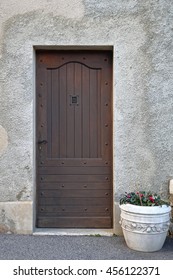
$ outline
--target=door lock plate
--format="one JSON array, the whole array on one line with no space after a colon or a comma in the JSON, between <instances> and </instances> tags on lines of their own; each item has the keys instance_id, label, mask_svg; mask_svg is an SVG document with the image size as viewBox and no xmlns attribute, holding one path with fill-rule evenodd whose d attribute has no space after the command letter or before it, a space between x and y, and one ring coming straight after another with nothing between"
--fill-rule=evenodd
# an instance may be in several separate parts
<instances>
[{"instance_id":1,"label":"door lock plate","mask_svg":"<svg viewBox=\"0 0 173 280\"><path fill-rule=\"evenodd\" d=\"M73 105L77 105L78 107L79 103L79 95L70 95L70 106Z\"/></svg>"}]
</instances>

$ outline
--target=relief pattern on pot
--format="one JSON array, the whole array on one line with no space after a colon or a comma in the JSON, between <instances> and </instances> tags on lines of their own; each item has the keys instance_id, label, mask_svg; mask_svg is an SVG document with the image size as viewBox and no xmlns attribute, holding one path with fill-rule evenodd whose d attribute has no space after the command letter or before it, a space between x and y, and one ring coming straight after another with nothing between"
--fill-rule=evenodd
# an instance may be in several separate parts
<instances>
[{"instance_id":1,"label":"relief pattern on pot","mask_svg":"<svg viewBox=\"0 0 173 280\"><path fill-rule=\"evenodd\" d=\"M141 232L146 233L150 233L150 234L159 232L157 233L168 231L170 223L169 222L153 224L154 223L139 223L131 222L121 218L121 219L120 223L123 229L141 233Z\"/></svg>"}]
</instances>

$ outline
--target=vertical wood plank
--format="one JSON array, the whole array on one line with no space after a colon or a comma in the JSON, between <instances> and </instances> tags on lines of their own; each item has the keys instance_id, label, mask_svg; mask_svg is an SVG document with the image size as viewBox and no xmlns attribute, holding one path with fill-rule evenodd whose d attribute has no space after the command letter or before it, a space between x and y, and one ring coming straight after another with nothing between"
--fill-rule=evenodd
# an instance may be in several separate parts
<instances>
[{"instance_id":1,"label":"vertical wood plank","mask_svg":"<svg viewBox=\"0 0 173 280\"><path fill-rule=\"evenodd\" d=\"M101 123L102 129L102 140L103 138L102 147L102 157L103 157L105 161L109 161L109 163L112 159L112 93L111 95L112 89L112 75L111 66L112 60L109 55L108 55L106 60L103 61L104 77L101 82L101 91L102 99L101 103L102 113L101 112L102 118L102 125ZM107 143L107 145L104 144Z\"/></svg>"},{"instance_id":2,"label":"vertical wood plank","mask_svg":"<svg viewBox=\"0 0 173 280\"><path fill-rule=\"evenodd\" d=\"M98 158L101 158L102 154L101 153L101 140L102 142L101 133L101 73L99 69L97 72L97 100L98 116L97 121L98 119L97 126L98 139L97 146L97 154Z\"/></svg>"},{"instance_id":3,"label":"vertical wood plank","mask_svg":"<svg viewBox=\"0 0 173 280\"><path fill-rule=\"evenodd\" d=\"M52 158L59 158L60 152L60 145L59 141L60 129L60 80L59 69L55 69L57 70L52 70L52 105L51 103L52 112L50 112L50 114L52 113L51 122L52 120L52 142L51 140L52 146Z\"/></svg>"},{"instance_id":4,"label":"vertical wood plank","mask_svg":"<svg viewBox=\"0 0 173 280\"><path fill-rule=\"evenodd\" d=\"M83 144L83 151L82 149L83 154L83 158L89 158L90 141L89 120L89 112L90 110L89 105L90 107L89 100L90 88L89 84L90 82L89 75L89 71L88 67L82 66L82 90L81 94L82 98L82 126Z\"/></svg>"},{"instance_id":5,"label":"vertical wood plank","mask_svg":"<svg viewBox=\"0 0 173 280\"><path fill-rule=\"evenodd\" d=\"M59 102L60 118L60 131L59 135L60 143L60 158L65 158L67 154L67 148L66 150L67 142L67 118L66 120L67 114L67 101L68 103L67 96L67 65L65 65L59 69L59 73L60 75L59 79L60 87L60 98Z\"/></svg>"},{"instance_id":6,"label":"vertical wood plank","mask_svg":"<svg viewBox=\"0 0 173 280\"><path fill-rule=\"evenodd\" d=\"M75 154L75 158L81 158L82 142L82 132L81 130L82 116L81 112L82 108L82 104L81 87L81 64L77 63L74 64L75 76L75 94L77 97L78 101L77 105L74 105L75 115Z\"/></svg>"},{"instance_id":7,"label":"vertical wood plank","mask_svg":"<svg viewBox=\"0 0 173 280\"><path fill-rule=\"evenodd\" d=\"M97 126L98 120L98 113L97 96L98 92L97 81L97 70L90 69L90 118L89 116L90 122L90 158L97 158L97 154L98 136L98 130Z\"/></svg>"},{"instance_id":8,"label":"vertical wood plank","mask_svg":"<svg viewBox=\"0 0 173 280\"><path fill-rule=\"evenodd\" d=\"M47 70L47 95L46 93L47 101L47 133L47 142L48 140L47 149L47 157L50 158L52 157L52 72L51 70Z\"/></svg>"},{"instance_id":9,"label":"vertical wood plank","mask_svg":"<svg viewBox=\"0 0 173 280\"><path fill-rule=\"evenodd\" d=\"M75 134L75 114L74 107L71 103L71 96L74 95L75 88L74 87L74 64L72 63L68 63L70 64L67 64L67 104L67 158L72 158L74 157L75 145L75 140L74 142Z\"/></svg>"},{"instance_id":10,"label":"vertical wood plank","mask_svg":"<svg viewBox=\"0 0 173 280\"><path fill-rule=\"evenodd\" d=\"M47 145L40 145L38 142L44 139L46 140L48 139L47 130L47 100L48 82L47 71L43 68L42 68L38 71L37 69L37 86L36 90L37 96L36 94L37 110L37 122L36 126L37 150L37 155L39 163L40 164L44 163L43 162L43 159L45 159L47 155Z\"/></svg>"}]
</instances>

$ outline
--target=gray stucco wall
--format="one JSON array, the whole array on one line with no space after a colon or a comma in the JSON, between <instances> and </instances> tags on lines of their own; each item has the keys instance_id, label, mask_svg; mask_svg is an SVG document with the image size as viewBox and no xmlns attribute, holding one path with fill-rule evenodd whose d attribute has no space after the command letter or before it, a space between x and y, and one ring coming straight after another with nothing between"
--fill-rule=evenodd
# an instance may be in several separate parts
<instances>
[{"instance_id":1,"label":"gray stucco wall","mask_svg":"<svg viewBox=\"0 0 173 280\"><path fill-rule=\"evenodd\" d=\"M168 186L168 181L173 175L173 116L172 112L173 102L173 7L171 0L131 0L117 1L111 0L107 1L101 0L41 0L35 1L1 0L0 7L0 191L1 195L0 200L0 230L4 232L20 232L25 233L32 232L33 224L33 205L35 205L34 129L35 117L34 109L35 97L34 46L53 46L58 48L62 46L113 46L114 52L113 120L114 124L114 180L115 202L115 232L118 232L118 212L117 203L119 194L125 192L130 185L129 190L133 190L139 184L143 185L143 189L152 189L160 192L167 196Z\"/></svg>"}]
</instances>

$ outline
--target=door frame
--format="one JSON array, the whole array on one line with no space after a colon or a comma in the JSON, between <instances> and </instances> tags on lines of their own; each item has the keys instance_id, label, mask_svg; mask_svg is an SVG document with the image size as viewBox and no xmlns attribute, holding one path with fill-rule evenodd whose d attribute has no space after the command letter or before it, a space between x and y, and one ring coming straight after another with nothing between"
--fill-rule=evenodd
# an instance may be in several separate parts
<instances>
[{"instance_id":1,"label":"door frame","mask_svg":"<svg viewBox=\"0 0 173 280\"><path fill-rule=\"evenodd\" d=\"M112 97L111 111L112 119L112 159L111 157L112 163L112 190L113 194L112 197L113 225L111 229L84 229L82 230L84 233L89 232L89 233L102 231L102 233L106 233L110 232L110 234L114 233L115 229L115 208L114 204L115 190L115 180L114 176L115 164L114 155L115 157L114 148L114 141L115 143L114 134L114 128L115 124L114 119L115 98L114 91L114 67L115 69L114 60L114 45L96 45L70 46L72 45L66 46L49 46L33 45L33 61L34 59L33 68L33 90L34 94L33 111L33 171L34 169L33 178L33 232L42 231L41 228L36 228L37 202L37 198L36 194L37 190L37 142L36 135L37 131L36 122L37 111L36 96L36 50L56 50L58 51L63 50L67 50L71 51L76 50L82 51L83 50L91 51L89 50L102 51L112 51L112 93L111 91ZM56 228L52 230L56 234L59 232L61 235L62 229ZM71 231L71 230L76 233L78 232L78 229L65 229L64 232ZM44 232L49 230L43 229ZM80 232L81 234L81 229Z\"/></svg>"}]
</instances>

